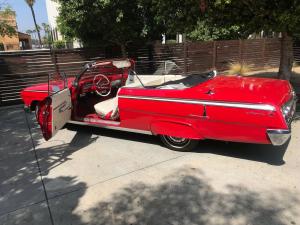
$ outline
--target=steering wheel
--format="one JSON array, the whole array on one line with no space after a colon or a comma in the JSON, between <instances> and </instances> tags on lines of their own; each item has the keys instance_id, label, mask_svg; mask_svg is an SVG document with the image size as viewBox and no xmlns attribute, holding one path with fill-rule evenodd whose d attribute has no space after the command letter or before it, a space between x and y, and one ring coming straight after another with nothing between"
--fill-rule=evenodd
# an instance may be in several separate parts
<instances>
[{"instance_id":1,"label":"steering wheel","mask_svg":"<svg viewBox=\"0 0 300 225\"><path fill-rule=\"evenodd\" d=\"M95 90L98 95L104 97L108 96L111 92L111 84L110 80L106 76L102 74L97 74L99 75L95 75L93 82L93 86L95 87Z\"/></svg>"}]
</instances>

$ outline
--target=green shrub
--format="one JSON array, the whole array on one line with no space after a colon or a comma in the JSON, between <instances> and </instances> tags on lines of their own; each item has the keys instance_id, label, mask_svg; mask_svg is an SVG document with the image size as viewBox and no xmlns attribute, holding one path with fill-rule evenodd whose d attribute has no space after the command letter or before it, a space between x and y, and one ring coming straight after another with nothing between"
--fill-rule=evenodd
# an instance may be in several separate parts
<instances>
[{"instance_id":1,"label":"green shrub","mask_svg":"<svg viewBox=\"0 0 300 225\"><path fill-rule=\"evenodd\" d=\"M178 42L175 40L169 39L171 40L167 40L166 43L167 44L176 44Z\"/></svg>"},{"instance_id":2,"label":"green shrub","mask_svg":"<svg viewBox=\"0 0 300 225\"><path fill-rule=\"evenodd\" d=\"M54 42L54 48L59 49L63 49L67 46L66 45L65 41L61 40L58 40Z\"/></svg>"}]
</instances>

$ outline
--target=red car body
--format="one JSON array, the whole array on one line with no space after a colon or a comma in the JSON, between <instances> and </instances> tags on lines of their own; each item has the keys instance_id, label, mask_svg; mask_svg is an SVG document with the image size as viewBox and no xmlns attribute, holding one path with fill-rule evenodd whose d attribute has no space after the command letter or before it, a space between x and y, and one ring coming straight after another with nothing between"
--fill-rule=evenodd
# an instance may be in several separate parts
<instances>
[{"instance_id":1,"label":"red car body","mask_svg":"<svg viewBox=\"0 0 300 225\"><path fill-rule=\"evenodd\" d=\"M95 63L88 68L99 68L100 74L107 72L106 76L110 82L111 94L104 97L95 97L95 77L89 76L84 77L86 71L74 78L70 78L65 89L60 85L57 93L51 92L53 85L43 84L37 85L24 89L21 94L23 101L28 108L38 105L38 121L41 126L45 139L51 138L57 130L55 123L61 116L53 116L54 111L53 100L61 91L66 89L70 96L70 105L66 106L66 101L57 106L61 111L64 118L64 111L70 111L64 122L59 123L59 128L66 122L150 134L161 136L163 141L169 148L181 150L189 149L193 144L195 140L212 139L228 141L251 143L281 145L288 141L291 134L290 126L296 107L296 97L291 86L288 81L272 79L235 76L194 75L190 78L183 77L158 84L152 81L146 86L127 85L134 62L130 60L126 60L122 68L116 68L112 59ZM106 115L101 115L101 101L104 108L112 101L117 102L117 110L111 111ZM111 114L117 114L116 118L112 118ZM117 86L112 86L111 83L117 83ZM97 103L100 108L97 113Z\"/></svg>"}]
</instances>

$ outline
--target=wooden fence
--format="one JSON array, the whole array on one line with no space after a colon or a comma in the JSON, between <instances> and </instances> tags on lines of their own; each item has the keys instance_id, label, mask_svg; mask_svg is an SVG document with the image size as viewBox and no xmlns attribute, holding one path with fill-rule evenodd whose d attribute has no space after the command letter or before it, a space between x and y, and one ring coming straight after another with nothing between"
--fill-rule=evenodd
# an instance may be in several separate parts
<instances>
[{"instance_id":1,"label":"wooden fence","mask_svg":"<svg viewBox=\"0 0 300 225\"><path fill-rule=\"evenodd\" d=\"M171 60L177 63L184 73L189 74L196 72L200 72L215 68L220 71L227 70L230 63L235 62L244 62L250 64L257 69L261 69L267 67L276 67L279 65L280 51L280 39L256 39L254 40L239 40L204 42L195 42L180 44L172 44L166 45L158 44L139 46L132 46L127 49L127 56L137 60L137 64L136 69L139 73L148 74L153 72L161 61ZM24 88L39 83L47 81L48 74L53 72L57 69L64 72L69 76L73 76L80 71L82 67L86 62L99 59L121 57L121 50L117 47L112 47L108 48L94 48L82 49L60 50L40 50L9 52L0 52L0 106L11 104L20 103L20 91Z\"/></svg>"}]
</instances>

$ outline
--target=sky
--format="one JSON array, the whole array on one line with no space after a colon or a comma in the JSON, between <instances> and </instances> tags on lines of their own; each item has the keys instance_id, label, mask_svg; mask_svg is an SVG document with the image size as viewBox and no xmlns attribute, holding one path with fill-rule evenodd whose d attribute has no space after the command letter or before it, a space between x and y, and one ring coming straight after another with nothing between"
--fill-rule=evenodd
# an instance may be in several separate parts
<instances>
[{"instance_id":1,"label":"sky","mask_svg":"<svg viewBox=\"0 0 300 225\"><path fill-rule=\"evenodd\" d=\"M32 16L30 9L26 3L25 0L0 0L1 3L4 3L8 5L15 11L16 11L18 28L19 31L24 32L29 29L33 30L35 28ZM34 7L37 22L40 26L43 23L48 23L47 13L45 0L36 0Z\"/></svg>"}]
</instances>

